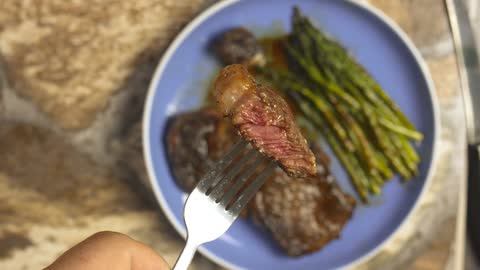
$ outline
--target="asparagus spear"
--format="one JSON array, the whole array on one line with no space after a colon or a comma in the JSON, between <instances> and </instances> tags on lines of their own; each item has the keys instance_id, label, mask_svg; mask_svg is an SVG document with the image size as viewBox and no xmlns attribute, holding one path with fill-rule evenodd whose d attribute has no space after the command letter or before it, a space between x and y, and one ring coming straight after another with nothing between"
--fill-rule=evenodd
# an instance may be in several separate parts
<instances>
[{"instance_id":1,"label":"asparagus spear","mask_svg":"<svg viewBox=\"0 0 480 270\"><path fill-rule=\"evenodd\" d=\"M285 47L288 52L297 62L305 71L311 78L314 81L319 84L323 88L328 90L335 94L342 99L348 104L354 108L358 108L359 106L358 102L349 94L339 87L339 86L328 81L325 78L317 69L313 68L312 63L306 58L301 55L296 49L289 45L285 43Z\"/></svg>"},{"instance_id":2,"label":"asparagus spear","mask_svg":"<svg viewBox=\"0 0 480 270\"><path fill-rule=\"evenodd\" d=\"M420 162L420 158L418 155L418 154L413 147L406 138L399 136L403 147L402 148L408 155L410 159L414 162L418 164Z\"/></svg>"},{"instance_id":3,"label":"asparagus spear","mask_svg":"<svg viewBox=\"0 0 480 270\"><path fill-rule=\"evenodd\" d=\"M372 180L370 186L370 191L374 194L380 194L381 192L381 191L380 187L383 186L384 181L378 171L374 170L371 174Z\"/></svg>"},{"instance_id":4,"label":"asparagus spear","mask_svg":"<svg viewBox=\"0 0 480 270\"><path fill-rule=\"evenodd\" d=\"M289 96L295 100L297 105L304 114L306 116L316 125L322 130L324 131L323 133L335 153L345 167L351 178L357 191L360 196L362 200L366 201L368 198L368 191L371 184L369 182L365 173L353 157L353 156L345 152L343 148L339 142L335 137L330 129L318 114L316 114L314 109L307 101L302 99L299 95L291 92L289 92ZM376 189L375 187L372 189Z\"/></svg>"},{"instance_id":5,"label":"asparagus spear","mask_svg":"<svg viewBox=\"0 0 480 270\"><path fill-rule=\"evenodd\" d=\"M372 117L372 113L367 107L365 111L367 115L366 119L367 119L371 132L374 136L373 140L377 143L379 147L385 155L388 161L397 172L405 178L410 178L411 174L407 168L404 165L399 157L397 152L395 148L393 148L390 138L386 132L379 126L376 118Z\"/></svg>"},{"instance_id":6,"label":"asparagus spear","mask_svg":"<svg viewBox=\"0 0 480 270\"><path fill-rule=\"evenodd\" d=\"M394 148L398 151L400 157L406 167L411 173L412 175L416 174L417 170L417 163L412 160L411 160L406 151L402 151L403 147L403 145L399 138L396 134L391 133L389 134L390 140L393 144ZM410 175L409 179L412 176ZM406 180L408 179L407 177Z\"/></svg>"},{"instance_id":7,"label":"asparagus spear","mask_svg":"<svg viewBox=\"0 0 480 270\"><path fill-rule=\"evenodd\" d=\"M376 155L379 167L378 165L378 169L380 173L381 173L384 179L389 180L391 177L392 179L393 174L392 170L388 167L388 163L386 158L381 151L376 151L375 155Z\"/></svg>"},{"instance_id":8,"label":"asparagus spear","mask_svg":"<svg viewBox=\"0 0 480 270\"><path fill-rule=\"evenodd\" d=\"M395 124L388 120L382 117L381 117L379 121L381 125L390 130L398 134L414 140L419 141L423 140L423 134L415 130L411 130Z\"/></svg>"},{"instance_id":9,"label":"asparagus spear","mask_svg":"<svg viewBox=\"0 0 480 270\"><path fill-rule=\"evenodd\" d=\"M353 135L355 136L358 141L356 145L359 152L361 156L366 163L366 165L369 171L372 170L378 166L377 162L374 155L374 151L362 129L359 125L342 104L338 104L340 103L332 95L328 95L327 98L337 111L347 127L347 128L351 130Z\"/></svg>"}]
</instances>

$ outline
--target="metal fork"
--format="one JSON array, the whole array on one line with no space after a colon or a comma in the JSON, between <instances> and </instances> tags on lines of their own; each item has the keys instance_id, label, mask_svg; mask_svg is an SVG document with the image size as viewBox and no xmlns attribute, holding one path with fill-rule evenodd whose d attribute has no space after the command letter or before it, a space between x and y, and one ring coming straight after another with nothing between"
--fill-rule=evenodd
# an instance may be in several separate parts
<instances>
[{"instance_id":1,"label":"metal fork","mask_svg":"<svg viewBox=\"0 0 480 270\"><path fill-rule=\"evenodd\" d=\"M184 219L187 230L187 239L186 244L175 265L173 270L185 270L189 265L198 247L202 244L216 239L225 233L239 215L242 210L260 188L276 166L275 162L264 156L254 149L247 149L248 142L241 141L231 148L233 149L218 162L211 171L209 171L187 198L184 209ZM260 172L256 172L264 163L265 165Z\"/></svg>"}]
</instances>

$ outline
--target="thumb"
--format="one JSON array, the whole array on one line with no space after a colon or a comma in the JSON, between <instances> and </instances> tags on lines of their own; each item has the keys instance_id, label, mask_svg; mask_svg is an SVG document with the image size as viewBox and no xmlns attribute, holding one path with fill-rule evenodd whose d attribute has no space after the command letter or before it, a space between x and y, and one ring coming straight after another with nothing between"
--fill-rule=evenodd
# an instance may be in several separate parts
<instances>
[{"instance_id":1,"label":"thumb","mask_svg":"<svg viewBox=\"0 0 480 270\"><path fill-rule=\"evenodd\" d=\"M110 232L100 232L92 236L70 249L61 256L51 265L44 270L102 270L106 269L111 270L169 270L170 268L163 258L152 249L146 245L134 240L127 236L122 234Z\"/></svg>"}]
</instances>

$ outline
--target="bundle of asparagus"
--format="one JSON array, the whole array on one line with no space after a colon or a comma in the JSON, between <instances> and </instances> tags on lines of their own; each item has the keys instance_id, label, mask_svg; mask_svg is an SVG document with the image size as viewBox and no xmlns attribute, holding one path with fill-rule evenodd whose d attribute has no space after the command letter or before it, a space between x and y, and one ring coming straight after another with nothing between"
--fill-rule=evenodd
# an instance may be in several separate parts
<instances>
[{"instance_id":1,"label":"bundle of asparagus","mask_svg":"<svg viewBox=\"0 0 480 270\"><path fill-rule=\"evenodd\" d=\"M292 19L292 31L281 44L290 59L289 69L278 68L274 64L263 68L259 71L288 95L299 109L322 133L347 171L358 193L363 200L367 200L370 193L377 194L381 192L382 185L391 178L395 171L407 180L416 174L420 158L408 140L421 141L423 136L369 74L351 57L346 49L317 28L295 7Z\"/></svg>"}]
</instances>

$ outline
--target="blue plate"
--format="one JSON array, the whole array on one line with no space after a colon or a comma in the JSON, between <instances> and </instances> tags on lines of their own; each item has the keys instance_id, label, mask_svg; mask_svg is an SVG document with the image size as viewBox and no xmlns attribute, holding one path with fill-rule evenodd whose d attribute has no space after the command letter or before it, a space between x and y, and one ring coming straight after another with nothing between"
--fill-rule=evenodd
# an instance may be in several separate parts
<instances>
[{"instance_id":1,"label":"blue plate","mask_svg":"<svg viewBox=\"0 0 480 270\"><path fill-rule=\"evenodd\" d=\"M304 13L344 45L387 91L395 101L426 137L417 148L422 159L418 176L404 184L396 177L386 185L381 196L374 199L371 205L358 205L351 220L343 230L340 239L333 241L320 251L300 258L292 258L285 255L267 234L245 220L238 220L224 236L201 247L200 252L220 264L231 269L332 269L356 265L375 254L408 218L429 181L434 163L439 126L437 100L427 68L418 52L403 32L383 14L371 7L353 1L321 0L274 0L252 1L223 1L211 7L188 25L173 42L161 61L153 78L146 103L144 122L144 151L151 183L159 203L170 221L180 234L185 235L182 212L185 195L177 186L169 170L163 139L167 118L174 113L197 108L201 105L208 82L220 67L218 61L206 51L213 36L231 27L244 26L261 35L282 28L288 32L293 5L298 5ZM348 177L337 160L333 157L332 170L343 190L351 194L355 194Z\"/></svg>"}]
</instances>

